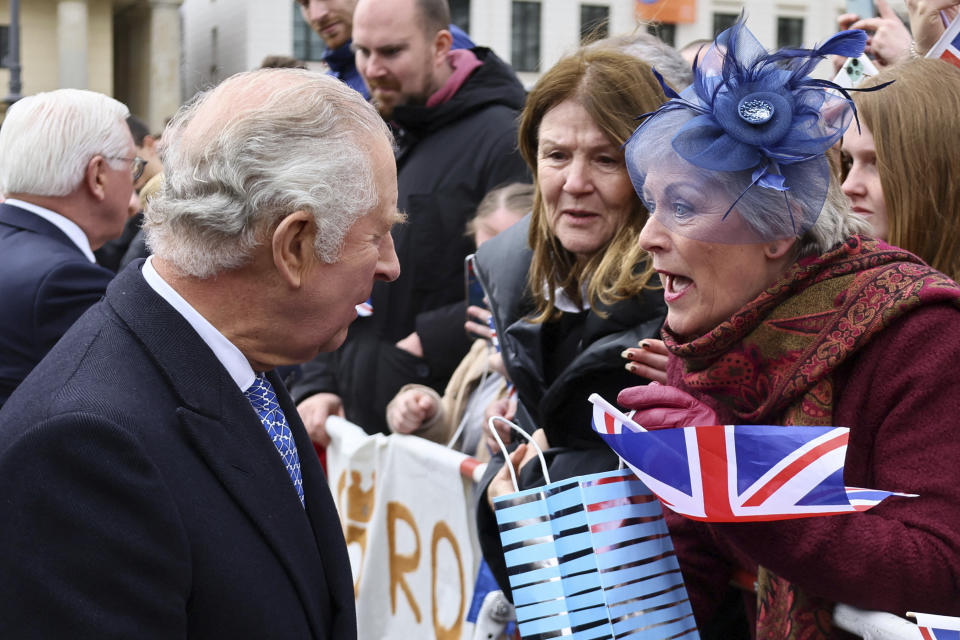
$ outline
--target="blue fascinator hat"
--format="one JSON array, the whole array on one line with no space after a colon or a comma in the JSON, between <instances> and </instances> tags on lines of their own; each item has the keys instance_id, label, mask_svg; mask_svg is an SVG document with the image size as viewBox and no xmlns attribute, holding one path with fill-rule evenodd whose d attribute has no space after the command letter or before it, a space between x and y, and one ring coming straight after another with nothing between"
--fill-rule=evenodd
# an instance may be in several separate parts
<instances>
[{"instance_id":1,"label":"blue fascinator hat","mask_svg":"<svg viewBox=\"0 0 960 640\"><path fill-rule=\"evenodd\" d=\"M769 54L745 25L743 15L736 24L720 34L701 60L694 62L694 83L679 95L660 79L669 101L645 118L625 145L626 163L634 188L657 220L673 230L703 241L741 243L801 236L814 225L826 199L831 174L825 152L840 139L856 113L848 92L830 81L811 78L810 73L825 55L860 56L866 43L866 34L860 30L839 32L816 49L785 49Z\"/></svg>"}]
</instances>

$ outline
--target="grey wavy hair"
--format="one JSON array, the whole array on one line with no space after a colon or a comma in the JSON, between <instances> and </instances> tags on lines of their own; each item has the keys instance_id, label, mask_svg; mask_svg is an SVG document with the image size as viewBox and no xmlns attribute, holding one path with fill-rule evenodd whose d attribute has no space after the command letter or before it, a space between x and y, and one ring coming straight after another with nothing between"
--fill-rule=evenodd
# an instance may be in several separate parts
<instances>
[{"instance_id":1,"label":"grey wavy hair","mask_svg":"<svg viewBox=\"0 0 960 640\"><path fill-rule=\"evenodd\" d=\"M612 48L633 56L645 62L663 76L667 83L678 93L693 83L693 75L691 66L686 62L678 51L655 36L645 31L639 30L634 33L609 37L592 43L590 48Z\"/></svg>"},{"instance_id":2,"label":"grey wavy hair","mask_svg":"<svg viewBox=\"0 0 960 640\"><path fill-rule=\"evenodd\" d=\"M125 120L129 113L127 107L117 100L96 92L77 89L60 89L25 97L9 107L0 132L0 192L5 194L16 193L60 197L72 193L83 180L87 165L94 156L102 154L113 169L120 169L130 165L131 145L131 136Z\"/></svg>"},{"instance_id":3,"label":"grey wavy hair","mask_svg":"<svg viewBox=\"0 0 960 640\"><path fill-rule=\"evenodd\" d=\"M315 252L322 261L333 264L339 257L345 235L355 221L378 205L378 195L369 158L371 139L381 136L392 145L393 139L384 121L359 93L326 74L296 69L264 69L234 75L218 87L200 94L176 114L164 134L161 154L166 178L162 190L150 200L145 213L144 227L148 244L154 253L187 275L203 279L244 265L251 257L253 251L283 217L300 209L312 213L316 226ZM227 85L240 85L233 110L228 105L208 106L220 89ZM212 109L220 115L204 129L199 120L208 120ZM257 96L248 106L244 97Z\"/></svg>"}]
</instances>

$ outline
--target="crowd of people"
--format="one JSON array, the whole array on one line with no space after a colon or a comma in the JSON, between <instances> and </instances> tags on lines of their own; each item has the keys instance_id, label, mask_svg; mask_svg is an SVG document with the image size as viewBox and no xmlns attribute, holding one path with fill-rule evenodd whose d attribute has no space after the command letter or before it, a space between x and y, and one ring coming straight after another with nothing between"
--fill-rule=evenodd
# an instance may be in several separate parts
<instances>
[{"instance_id":1,"label":"crowd of people","mask_svg":"<svg viewBox=\"0 0 960 640\"><path fill-rule=\"evenodd\" d=\"M325 41L327 73L277 58L191 98L157 136L117 101L91 91L63 89L24 98L7 110L0 137L0 542L0 637L119 637L354 638L357 629L350 561L322 463L328 417L342 415L368 432L415 434L489 462L477 491L476 524L483 556L504 595L511 596L494 498L555 480L617 469L621 460L591 429L590 393L613 399L650 430L719 424L848 426L845 483L917 495L860 513L769 522L711 524L665 513L701 638L807 639L846 638L831 622L836 603L902 615L911 610L960 617L960 473L950 462L960 451L951 423L960 406L953 365L960 361L960 284L960 197L951 180L960 128L960 68L923 56L960 7L952 0L908 0L909 26L881 0L877 17L840 15L840 33L816 49L767 50L741 21L682 53L645 32L591 42L557 61L527 92L509 65L451 24L447 0L299 0L303 17ZM810 74L828 56L857 57L864 49L882 71L848 91ZM530 433L531 445L503 426L509 419ZM464 295L465 268L483 301Z\"/></svg>"}]
</instances>

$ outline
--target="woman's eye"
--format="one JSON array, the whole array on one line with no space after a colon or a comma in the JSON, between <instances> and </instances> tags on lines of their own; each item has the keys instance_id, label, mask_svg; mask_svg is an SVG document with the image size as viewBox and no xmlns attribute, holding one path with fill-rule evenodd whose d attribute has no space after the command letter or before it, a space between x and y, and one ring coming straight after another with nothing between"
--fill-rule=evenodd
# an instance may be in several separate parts
<instances>
[{"instance_id":1,"label":"woman's eye","mask_svg":"<svg viewBox=\"0 0 960 640\"><path fill-rule=\"evenodd\" d=\"M680 221L685 221L692 217L693 211L691 207L684 203L680 202L676 202L672 204L673 214L676 219Z\"/></svg>"}]
</instances>

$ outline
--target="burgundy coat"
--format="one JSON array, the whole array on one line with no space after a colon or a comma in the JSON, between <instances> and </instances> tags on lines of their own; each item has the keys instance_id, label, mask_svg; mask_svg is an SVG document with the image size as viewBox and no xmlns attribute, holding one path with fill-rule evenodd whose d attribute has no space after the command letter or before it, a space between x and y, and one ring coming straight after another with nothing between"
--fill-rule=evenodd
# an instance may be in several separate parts
<instances>
[{"instance_id":1,"label":"burgundy coat","mask_svg":"<svg viewBox=\"0 0 960 640\"><path fill-rule=\"evenodd\" d=\"M960 309L944 304L924 307L901 317L835 372L834 424L851 428L845 470L846 485L920 494L918 498L891 498L867 512L846 515L759 523L707 525L668 513L672 534L696 616L701 626L717 612L722 595L727 592L732 569L762 565L812 594L868 610L883 610L903 616L908 610L960 616ZM668 383L697 395L681 383L679 361L671 357ZM723 424L737 422L721 413L718 417ZM755 609L755 597L744 600ZM776 423L775 415L764 422Z\"/></svg>"}]
</instances>

